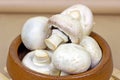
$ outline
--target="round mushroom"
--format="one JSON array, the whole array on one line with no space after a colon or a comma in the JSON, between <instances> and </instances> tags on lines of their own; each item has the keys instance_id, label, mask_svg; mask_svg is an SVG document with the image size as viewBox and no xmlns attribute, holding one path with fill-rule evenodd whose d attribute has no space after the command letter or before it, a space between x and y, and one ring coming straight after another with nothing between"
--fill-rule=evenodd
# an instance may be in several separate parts
<instances>
[{"instance_id":1,"label":"round mushroom","mask_svg":"<svg viewBox=\"0 0 120 80\"><path fill-rule=\"evenodd\" d=\"M46 48L46 46L44 40L49 37L49 36L51 32L51 30L48 26L48 18L46 17L40 16L38 17L34 17L27 20L24 25L22 29L21 34L22 41L26 47L27 48L31 50L42 49Z\"/></svg>"},{"instance_id":2,"label":"round mushroom","mask_svg":"<svg viewBox=\"0 0 120 80\"><path fill-rule=\"evenodd\" d=\"M76 4L78 5L74 5L68 8L61 13L61 14L68 15L69 15L73 18L78 20L81 24L83 28L83 31L84 35L89 35L92 30L93 26L93 15L91 10L86 6L81 4Z\"/></svg>"},{"instance_id":3,"label":"round mushroom","mask_svg":"<svg viewBox=\"0 0 120 80\"><path fill-rule=\"evenodd\" d=\"M88 51L86 50L82 47L76 44L72 43L67 43L69 44L61 44L55 51L52 57L52 62L55 67L60 70L66 73L71 74L75 74L83 72L88 70L91 64L91 58Z\"/></svg>"},{"instance_id":4,"label":"round mushroom","mask_svg":"<svg viewBox=\"0 0 120 80\"><path fill-rule=\"evenodd\" d=\"M82 46L90 53L92 61L91 64L91 68L94 68L100 61L102 57L102 52L101 47L100 49L98 42L97 44L96 40L89 36L85 36L81 42L80 43L81 47Z\"/></svg>"},{"instance_id":5,"label":"round mushroom","mask_svg":"<svg viewBox=\"0 0 120 80\"><path fill-rule=\"evenodd\" d=\"M22 61L23 65L32 70L36 72L49 75L58 76L59 76L60 72L60 70L56 69L51 62L51 58L50 58L49 54L51 54L51 51L43 50L36 50L32 51L28 53L27 54L23 59Z\"/></svg>"},{"instance_id":6,"label":"round mushroom","mask_svg":"<svg viewBox=\"0 0 120 80\"><path fill-rule=\"evenodd\" d=\"M82 32L83 30L81 26L81 25L78 20L74 19L68 15L56 14L58 15L54 15L51 17L50 18L48 24L49 22L49 28L50 26L52 30L53 28L52 32L53 34L47 39L45 41L46 44L50 49L55 50L59 44L60 45L62 43L64 43L70 40L72 43L79 43L82 38L82 36L83 32ZM58 30L55 30L56 29Z\"/></svg>"}]
</instances>

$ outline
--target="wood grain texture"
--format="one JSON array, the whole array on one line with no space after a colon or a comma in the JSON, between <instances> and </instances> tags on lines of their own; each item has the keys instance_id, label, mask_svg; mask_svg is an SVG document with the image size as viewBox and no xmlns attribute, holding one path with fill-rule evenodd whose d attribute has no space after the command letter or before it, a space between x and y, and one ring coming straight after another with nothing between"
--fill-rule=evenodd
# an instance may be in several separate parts
<instances>
[{"instance_id":1,"label":"wood grain texture","mask_svg":"<svg viewBox=\"0 0 120 80\"><path fill-rule=\"evenodd\" d=\"M4 74L0 73L0 80L9 80Z\"/></svg>"},{"instance_id":2,"label":"wood grain texture","mask_svg":"<svg viewBox=\"0 0 120 80\"><path fill-rule=\"evenodd\" d=\"M112 76L110 79L111 80L115 80Z\"/></svg>"},{"instance_id":3,"label":"wood grain texture","mask_svg":"<svg viewBox=\"0 0 120 80\"><path fill-rule=\"evenodd\" d=\"M8 72L12 78L14 80L34 80L32 79L37 80L109 80L110 77L112 73L113 67L111 52L109 47L105 40L101 37L95 33L92 33L91 35L99 44L103 52L103 55L102 59L98 65L93 69L92 69L80 74L73 75L58 77L60 76L51 76L38 73L30 70L22 65L21 60L23 57L29 50L27 50L21 42L21 39L19 35L12 43L9 50L9 53L7 61L7 68Z\"/></svg>"},{"instance_id":4,"label":"wood grain texture","mask_svg":"<svg viewBox=\"0 0 120 80\"><path fill-rule=\"evenodd\" d=\"M114 67L112 75L116 80L120 80L120 69L119 71L116 67L115 69Z\"/></svg>"}]
</instances>

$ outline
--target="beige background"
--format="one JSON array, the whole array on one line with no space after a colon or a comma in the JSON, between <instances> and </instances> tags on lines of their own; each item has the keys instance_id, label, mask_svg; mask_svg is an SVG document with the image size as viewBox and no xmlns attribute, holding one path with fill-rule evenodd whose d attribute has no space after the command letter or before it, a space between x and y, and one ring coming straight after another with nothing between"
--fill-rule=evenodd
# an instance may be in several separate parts
<instances>
[{"instance_id":1,"label":"beige background","mask_svg":"<svg viewBox=\"0 0 120 80\"><path fill-rule=\"evenodd\" d=\"M83 4L87 5L94 13L111 14L109 13L116 14L120 13L120 0L0 0L0 12L14 13L55 13L63 11L64 9L72 5L80 3Z\"/></svg>"},{"instance_id":2,"label":"beige background","mask_svg":"<svg viewBox=\"0 0 120 80\"><path fill-rule=\"evenodd\" d=\"M54 8L54 6L50 7L51 9L48 8L50 5L43 5L42 9L41 6L37 4L36 6L28 4L28 7L25 3L26 6L19 7L24 3L19 4L20 3L15 0L11 0L11 2L7 2L7 0L0 0L0 72L5 73L3 70L4 66L6 65L6 61L8 53L9 47L13 39L15 39L16 36L20 34L22 27L26 20L31 17L36 16L49 16L53 15L53 13L59 12L65 8L66 7L70 5L70 4L76 3L75 0L72 2L72 1L66 6L62 6L64 2L61 2L60 5L54 4L57 5L58 6L58 10L57 8ZM105 2L109 1L110 3L113 2L114 2L113 9L111 9L111 5L107 5L107 6L101 2L95 2L96 4L92 5L93 4L88 2L90 1L86 0L84 1L87 1L83 4L87 4L93 10L94 14L94 20L96 24L93 30L95 32L102 36L108 43L110 45L113 57L114 67L116 67L120 69L120 48L120 28L120 7L117 5L114 4L118 4L120 1L120 0L105 0ZM105 8L101 8L101 7L103 4ZM18 5L17 7L16 3L20 5ZM51 5L52 5L53 4L51 1ZM102 1L104 0L100 0L98 1ZM99 3L101 4L97 5ZM33 8L30 7L33 6ZM52 8L54 10L51 10ZM51 0L54 1L56 0ZM78 0L81 1L83 0ZM52 11L54 12L49 12ZM26 1L28 0L24 0ZM47 1L49 0L45 0ZM68 0L64 0L66 1ZM44 4L46 4L45 2ZM40 3L41 5L41 2ZM113 12L114 11L116 12Z\"/></svg>"}]
</instances>

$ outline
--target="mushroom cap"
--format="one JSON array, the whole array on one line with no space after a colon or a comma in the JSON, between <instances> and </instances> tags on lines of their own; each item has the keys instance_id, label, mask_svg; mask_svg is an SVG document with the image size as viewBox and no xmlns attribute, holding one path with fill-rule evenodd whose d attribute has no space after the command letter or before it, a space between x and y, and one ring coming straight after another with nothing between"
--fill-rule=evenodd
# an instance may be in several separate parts
<instances>
[{"instance_id":1,"label":"mushroom cap","mask_svg":"<svg viewBox=\"0 0 120 80\"><path fill-rule=\"evenodd\" d=\"M80 23L79 22L79 21L75 20L77 19L74 19L68 15L56 14L58 15L52 15L54 16L50 17L49 22L48 22L50 27L54 26L55 27L64 32L70 39L73 43L79 43L82 38L83 32L82 33L83 30Z\"/></svg>"},{"instance_id":2,"label":"mushroom cap","mask_svg":"<svg viewBox=\"0 0 120 80\"><path fill-rule=\"evenodd\" d=\"M89 36L85 36L81 42L80 43L81 47L82 46L90 53L92 61L91 66L91 68L95 67L100 61L102 57L102 51L100 47L99 48L99 44L94 40L96 39L93 39L93 38Z\"/></svg>"},{"instance_id":3,"label":"mushroom cap","mask_svg":"<svg viewBox=\"0 0 120 80\"><path fill-rule=\"evenodd\" d=\"M27 56L26 54L22 61L23 65L28 68L36 72L44 74L56 76L57 75L58 76L60 72L61 71L57 69L52 65L54 64L45 62L43 63L42 61L48 60L50 56L51 59L51 56L52 52L47 50L33 50L35 51L30 51L32 52L27 53ZM38 59L41 60L41 61L42 63L38 65L39 64L34 63L33 59L36 54L38 55L36 56L38 56L42 59ZM44 53L45 52L47 53Z\"/></svg>"},{"instance_id":4,"label":"mushroom cap","mask_svg":"<svg viewBox=\"0 0 120 80\"><path fill-rule=\"evenodd\" d=\"M74 5L64 10L61 14L68 15L69 15L75 19L79 20L79 21L81 24L83 28L83 31L84 35L89 35L92 30L93 26L93 15L91 10L86 6L81 4L76 4L78 5Z\"/></svg>"},{"instance_id":5,"label":"mushroom cap","mask_svg":"<svg viewBox=\"0 0 120 80\"><path fill-rule=\"evenodd\" d=\"M32 70L37 72L45 74L49 74L49 66L48 68L49 64L44 64L38 65L34 64L33 59L35 55L36 51L32 51L28 53L27 54L23 59L22 61L23 65ZM38 51L37 50L37 52L38 52Z\"/></svg>"},{"instance_id":6,"label":"mushroom cap","mask_svg":"<svg viewBox=\"0 0 120 80\"><path fill-rule=\"evenodd\" d=\"M90 68L91 62L91 58L88 51L87 51L82 47L76 44L72 43L67 43L69 44L63 44L58 47L55 51L52 57L52 62L55 67L60 70L69 74L75 74L83 72L87 70L88 70L89 66Z\"/></svg>"},{"instance_id":7,"label":"mushroom cap","mask_svg":"<svg viewBox=\"0 0 120 80\"><path fill-rule=\"evenodd\" d=\"M48 26L48 19L49 18L40 16L38 17L34 17L27 20L24 25L22 29L21 34L22 41L26 47L27 48L31 50L39 49L43 49L47 47L46 46L44 40L50 35L51 31L49 27Z\"/></svg>"}]
</instances>

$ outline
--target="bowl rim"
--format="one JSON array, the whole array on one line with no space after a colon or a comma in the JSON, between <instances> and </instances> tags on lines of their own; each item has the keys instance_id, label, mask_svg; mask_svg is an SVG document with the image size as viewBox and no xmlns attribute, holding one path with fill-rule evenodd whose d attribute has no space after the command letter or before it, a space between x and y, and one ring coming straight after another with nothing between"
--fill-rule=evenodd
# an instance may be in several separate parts
<instances>
[{"instance_id":1,"label":"bowl rim","mask_svg":"<svg viewBox=\"0 0 120 80\"><path fill-rule=\"evenodd\" d=\"M30 72L28 73L38 76L46 78L44 77L46 77L50 79L55 79L56 78L63 79L76 78L80 78L95 74L96 72L100 72L100 71L105 65L109 59L110 56L111 58L111 50L107 42L100 36L96 33L94 32L93 32L89 35L92 37L97 41L100 46L102 50L103 55L101 61L100 62L96 67L85 72L73 75L63 76L54 76L42 74L31 70L24 66L20 60L18 56L18 55L17 51L18 53L18 48L22 42L21 37L21 35L17 36L15 40L14 39L10 46L9 51L9 55L11 55L11 56L14 60L16 64L26 72ZM15 52L16 54L14 54Z\"/></svg>"}]
</instances>

